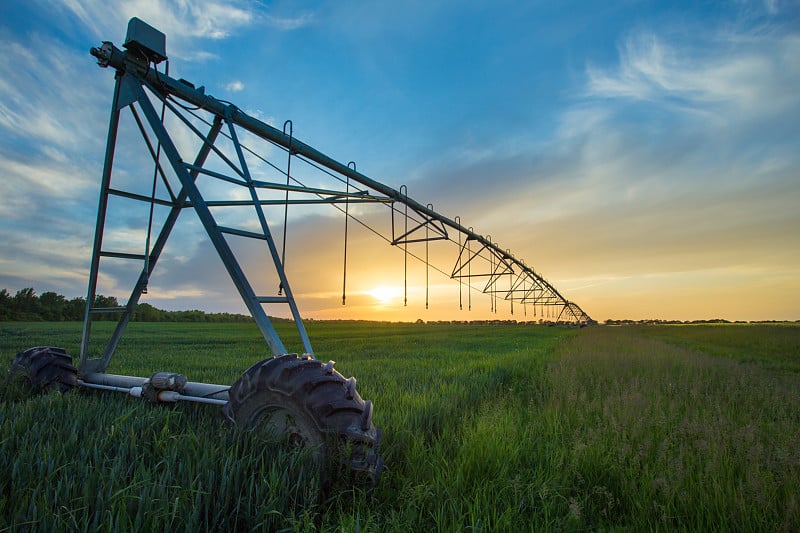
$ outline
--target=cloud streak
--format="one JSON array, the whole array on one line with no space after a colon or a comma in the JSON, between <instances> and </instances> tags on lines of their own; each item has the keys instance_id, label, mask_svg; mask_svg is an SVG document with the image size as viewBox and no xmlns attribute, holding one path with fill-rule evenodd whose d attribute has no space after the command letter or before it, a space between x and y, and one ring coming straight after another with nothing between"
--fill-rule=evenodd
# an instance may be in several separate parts
<instances>
[{"instance_id":1,"label":"cloud streak","mask_svg":"<svg viewBox=\"0 0 800 533\"><path fill-rule=\"evenodd\" d=\"M228 91L233 92L238 92L243 91L245 87L243 83L242 82L238 80L234 80L225 85L225 89Z\"/></svg>"},{"instance_id":2,"label":"cloud streak","mask_svg":"<svg viewBox=\"0 0 800 533\"><path fill-rule=\"evenodd\" d=\"M798 92L785 89L800 82L800 67L794 59L800 52L800 37L795 34L779 36L772 35L722 34L711 39L711 46L698 45L690 48L677 49L654 32L639 31L626 39L620 50L620 65L615 69L587 66L588 85L586 96L590 98L609 98L648 101L665 106L672 105L705 112L735 113L737 118L777 113L798 103Z\"/></svg>"},{"instance_id":3,"label":"cloud streak","mask_svg":"<svg viewBox=\"0 0 800 533\"><path fill-rule=\"evenodd\" d=\"M161 0L130 0L123 3L111 3L98 0L62 0L56 4L79 19L82 24L97 38L104 39L119 33L120 28L125 28L129 19L135 16L147 21L158 21L157 27L172 39L180 42L187 38L222 39L227 37L236 30L252 23L256 15L252 4L238 1L212 0L207 1L187 0L179 2L172 2Z\"/></svg>"},{"instance_id":4,"label":"cloud streak","mask_svg":"<svg viewBox=\"0 0 800 533\"><path fill-rule=\"evenodd\" d=\"M285 31L292 31L305 27L315 22L315 15L311 12L304 12L299 15L290 17L283 17L269 14L264 16L269 26Z\"/></svg>"}]
</instances>

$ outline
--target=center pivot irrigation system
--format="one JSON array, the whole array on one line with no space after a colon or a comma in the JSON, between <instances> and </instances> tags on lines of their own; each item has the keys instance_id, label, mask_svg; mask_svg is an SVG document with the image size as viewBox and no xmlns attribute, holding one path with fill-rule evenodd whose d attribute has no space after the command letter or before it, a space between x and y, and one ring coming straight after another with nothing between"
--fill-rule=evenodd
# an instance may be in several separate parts
<instances>
[{"instance_id":1,"label":"center pivot irrigation system","mask_svg":"<svg viewBox=\"0 0 800 533\"><path fill-rule=\"evenodd\" d=\"M350 452L348 465L377 479L382 465L379 454L380 432L372 423L373 404L357 393L355 378L345 378L334 367L315 358L285 270L289 206L301 212L323 204L341 211L344 226L343 305L346 299L347 235L349 221L360 224L403 252L406 280L408 255L458 281L460 305L464 288L471 308L471 291L489 294L495 310L498 298L556 322L590 323L591 319L578 305L567 300L533 269L491 240L462 225L459 216L451 219L408 197L406 186L396 190L356 171L356 163L342 164L293 137L291 120L280 130L246 113L231 103L207 95L204 88L169 76L169 61L161 73L157 65L167 60L165 35L137 18L130 19L123 51L108 42L90 50L100 66L115 69L115 85L103 171L78 368L63 348L36 347L17 354L11 370L23 374L36 386L64 390L74 387L119 391L156 402L184 400L221 405L226 419L235 426L264 427L295 445L311 448L319 461L325 459L333 442L346 444ZM148 283L182 211L193 209L274 356L252 366L231 386L189 382L184 375L159 371L148 378L104 373ZM127 303L118 307L99 307L97 298L98 279L104 279L101 264L114 277L124 265L132 267L134 281ZM287 305L303 346L302 355L288 353L263 306ZM138 165L118 168L111 183L119 128L140 138ZM271 261L261 261L255 275L246 277L244 263L237 260L233 246L261 240ZM90 349L93 318L115 312L119 317L105 347ZM457 250L450 273L433 265L429 255L429 244L442 240ZM126 208L135 205L146 214L139 244L130 242L130 223L113 217L128 217ZM390 209L391 229L382 233L365 221L374 209ZM268 213L283 209L283 239L279 248L270 229ZM115 226L124 230L104 240L104 233ZM273 291L254 288L254 278ZM127 110L131 117L124 125L120 116ZM263 284L264 272L269 271L270 281Z\"/></svg>"}]
</instances>

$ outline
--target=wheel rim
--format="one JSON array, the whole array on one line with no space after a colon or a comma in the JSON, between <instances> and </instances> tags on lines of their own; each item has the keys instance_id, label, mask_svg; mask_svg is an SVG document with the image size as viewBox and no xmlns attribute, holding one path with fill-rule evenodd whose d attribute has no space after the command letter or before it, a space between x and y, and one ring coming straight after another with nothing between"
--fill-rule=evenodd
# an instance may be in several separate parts
<instances>
[{"instance_id":1,"label":"wheel rim","mask_svg":"<svg viewBox=\"0 0 800 533\"><path fill-rule=\"evenodd\" d=\"M248 425L266 433L272 438L285 442L290 446L296 448L309 448L315 450L315 456L319 454L323 443L323 436L317 427L303 413L284 405L266 405L250 418Z\"/></svg>"}]
</instances>

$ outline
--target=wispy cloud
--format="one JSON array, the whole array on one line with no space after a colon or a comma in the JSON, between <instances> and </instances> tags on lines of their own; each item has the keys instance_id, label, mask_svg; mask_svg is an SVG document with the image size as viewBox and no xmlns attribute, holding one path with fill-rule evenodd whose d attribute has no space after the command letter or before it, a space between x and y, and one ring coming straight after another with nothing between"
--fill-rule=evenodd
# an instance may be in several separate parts
<instances>
[{"instance_id":1,"label":"wispy cloud","mask_svg":"<svg viewBox=\"0 0 800 533\"><path fill-rule=\"evenodd\" d=\"M292 17L283 17L272 15L266 15L265 18L268 24L272 27L285 31L290 31L305 27L313 23L315 19L314 13L308 12L304 12L299 15Z\"/></svg>"},{"instance_id":2,"label":"wispy cloud","mask_svg":"<svg viewBox=\"0 0 800 533\"><path fill-rule=\"evenodd\" d=\"M84 82L90 69L96 69L86 56L78 57L74 51L68 50L51 38L33 34L27 45L15 40L3 41L6 52L0 55L0 127L8 131L8 140L21 137L36 141L34 148L46 146L56 147L61 150L72 150L86 147L86 143L96 139L94 125L108 121L96 102L105 100L97 84L88 86ZM46 54L39 53L42 48L48 50Z\"/></svg>"},{"instance_id":3,"label":"wispy cloud","mask_svg":"<svg viewBox=\"0 0 800 533\"><path fill-rule=\"evenodd\" d=\"M774 15L778 13L779 9L779 0L764 0L764 5L766 10L770 15Z\"/></svg>"},{"instance_id":4,"label":"wispy cloud","mask_svg":"<svg viewBox=\"0 0 800 533\"><path fill-rule=\"evenodd\" d=\"M160 0L130 0L123 3L111 3L98 0L59 0L58 4L77 18L96 38L105 39L118 34L121 28L126 27L128 20L134 16L154 25L168 36L168 51L176 46L180 56L198 53L187 46L191 39L207 39L216 40L228 38L240 29L262 23L282 31L291 31L311 25L315 20L315 13L306 10L296 14L276 14L268 11L257 3L238 0L183 0L179 2Z\"/></svg>"},{"instance_id":5,"label":"wispy cloud","mask_svg":"<svg viewBox=\"0 0 800 533\"><path fill-rule=\"evenodd\" d=\"M60 7L77 18L96 39L120 39L122 30L127 27L128 20L133 17L138 17L155 26L168 36L167 49L169 55L176 54L181 57L191 56L196 60L203 57L212 57L208 52L198 51L194 40L201 39L217 40L226 38L239 29L253 24L258 16L257 5L235 0L183 0L179 2L173 2L162 0L131 0L120 3L111 3L100 0L59 0Z\"/></svg>"},{"instance_id":6,"label":"wispy cloud","mask_svg":"<svg viewBox=\"0 0 800 533\"><path fill-rule=\"evenodd\" d=\"M3 269L6 276L32 277L40 274L42 280L72 276L84 263L79 258L91 236L90 213L96 205L97 184L102 161L103 133L108 121L108 98L98 84L85 84L89 69L96 69L87 58L65 48L49 37L33 34L26 45L10 38L3 43L9 53L0 55L0 214L4 223L1 229L5 255L16 260ZM38 53L38 49L49 50L46 54Z\"/></svg>"},{"instance_id":7,"label":"wispy cloud","mask_svg":"<svg viewBox=\"0 0 800 533\"><path fill-rule=\"evenodd\" d=\"M244 83L238 80L234 80L226 84L225 87L226 90L232 92L239 92L243 90L245 86L244 87Z\"/></svg>"},{"instance_id":8,"label":"wispy cloud","mask_svg":"<svg viewBox=\"0 0 800 533\"><path fill-rule=\"evenodd\" d=\"M800 65L794 60L800 53L800 36L793 34L782 36L762 35L720 34L692 47L677 47L655 32L639 31L626 39L620 49L620 63L616 69L591 65L587 68L589 97L611 98L650 101L663 105L675 105L710 111L717 104L726 112L733 110L738 114L755 114L779 112L800 99L796 91L787 91L785 87L800 84Z\"/></svg>"}]
</instances>

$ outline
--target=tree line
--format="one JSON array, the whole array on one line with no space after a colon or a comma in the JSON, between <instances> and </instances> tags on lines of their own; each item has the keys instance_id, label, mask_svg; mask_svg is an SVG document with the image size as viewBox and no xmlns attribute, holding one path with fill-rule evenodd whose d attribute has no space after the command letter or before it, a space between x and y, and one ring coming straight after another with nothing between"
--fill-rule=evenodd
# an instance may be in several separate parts
<instances>
[{"instance_id":1,"label":"tree line","mask_svg":"<svg viewBox=\"0 0 800 533\"><path fill-rule=\"evenodd\" d=\"M33 288L20 289L13 297L5 287L0 292L0 321L83 321L87 299L80 297L68 299L63 295L48 291L38 295ZM167 311L159 309L147 303L138 303L131 320L145 322L248 322L253 319L247 315L227 313L206 313L199 310L177 311ZM120 307L117 297L97 295L93 307ZM116 321L121 314L115 312L96 314L92 319L101 320Z\"/></svg>"}]
</instances>

